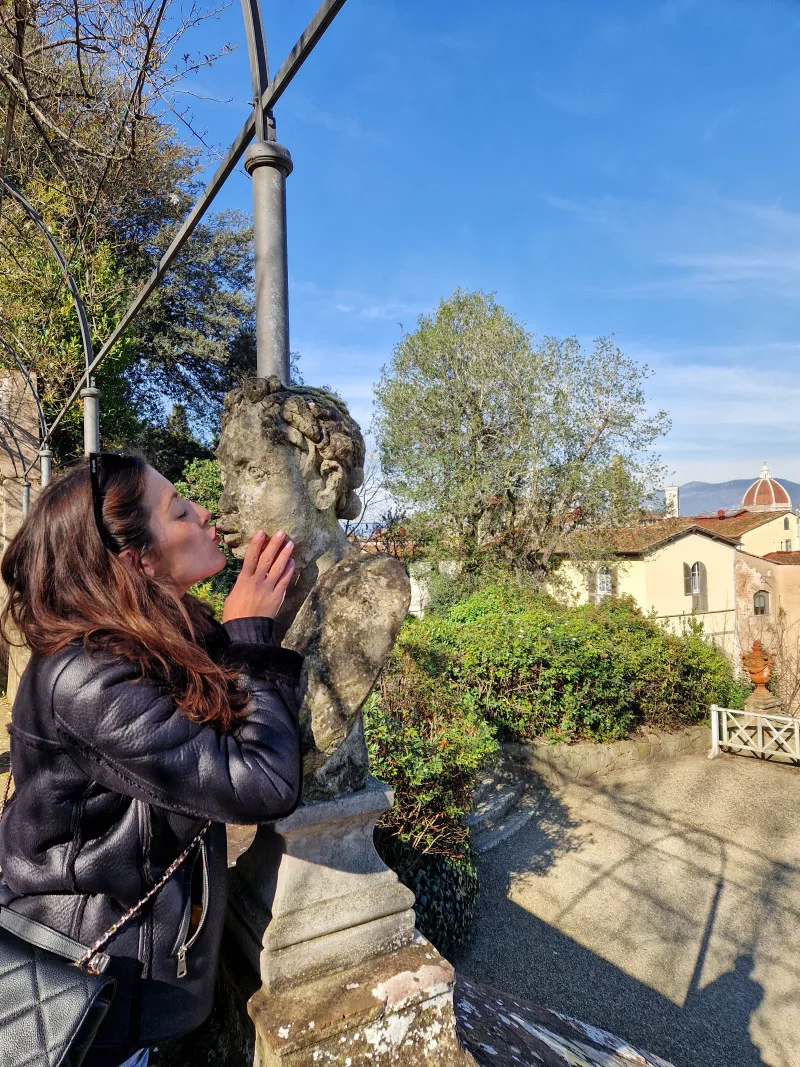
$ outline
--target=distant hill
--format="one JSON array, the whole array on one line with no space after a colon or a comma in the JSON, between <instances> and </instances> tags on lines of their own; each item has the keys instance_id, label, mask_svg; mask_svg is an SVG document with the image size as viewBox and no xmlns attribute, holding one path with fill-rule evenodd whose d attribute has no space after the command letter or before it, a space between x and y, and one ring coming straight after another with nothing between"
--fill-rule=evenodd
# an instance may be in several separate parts
<instances>
[{"instance_id":1,"label":"distant hill","mask_svg":"<svg viewBox=\"0 0 800 1067\"><path fill-rule=\"evenodd\" d=\"M722 483L710 483L695 481L680 486L680 511L682 516L688 516L716 511L720 509L730 510L739 507L746 491L754 479L735 479ZM797 507L800 496L800 484L783 478L776 478L788 491L793 507Z\"/></svg>"}]
</instances>

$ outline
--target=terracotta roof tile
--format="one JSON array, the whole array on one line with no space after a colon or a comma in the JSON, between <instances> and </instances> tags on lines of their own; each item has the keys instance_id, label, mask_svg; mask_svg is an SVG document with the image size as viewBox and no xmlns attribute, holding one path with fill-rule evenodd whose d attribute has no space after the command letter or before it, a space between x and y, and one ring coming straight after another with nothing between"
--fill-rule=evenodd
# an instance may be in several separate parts
<instances>
[{"instance_id":1,"label":"terracotta roof tile","mask_svg":"<svg viewBox=\"0 0 800 1067\"><path fill-rule=\"evenodd\" d=\"M621 555L641 553L677 537L691 532L711 534L734 545L737 538L713 527L707 530L693 517L666 518L658 522L632 527L587 532L579 531L571 535L570 539L578 549L583 541L602 542L612 551ZM722 520L714 520L722 525Z\"/></svg>"},{"instance_id":2,"label":"terracotta roof tile","mask_svg":"<svg viewBox=\"0 0 800 1067\"><path fill-rule=\"evenodd\" d=\"M773 520L791 514L791 510L784 511L764 512L755 512L741 511L733 515L727 515L723 517L697 517L691 520L699 526L727 537L738 539L744 534Z\"/></svg>"},{"instance_id":3,"label":"terracotta roof tile","mask_svg":"<svg viewBox=\"0 0 800 1067\"><path fill-rule=\"evenodd\" d=\"M765 554L762 558L777 563L787 565L800 565L800 551L778 551Z\"/></svg>"}]
</instances>

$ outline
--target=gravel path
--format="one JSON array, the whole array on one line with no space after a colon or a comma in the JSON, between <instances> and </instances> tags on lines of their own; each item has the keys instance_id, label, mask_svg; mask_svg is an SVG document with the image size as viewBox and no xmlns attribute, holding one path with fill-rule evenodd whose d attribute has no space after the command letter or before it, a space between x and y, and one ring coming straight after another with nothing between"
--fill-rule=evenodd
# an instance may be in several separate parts
<instances>
[{"instance_id":1,"label":"gravel path","mask_svg":"<svg viewBox=\"0 0 800 1067\"><path fill-rule=\"evenodd\" d=\"M595 786L567 784L560 792L540 794L540 815L514 837L479 859L482 887L474 944L454 963L467 976L607 1029L681 1067L798 1067L800 1063L800 770L726 755L712 762L696 756L642 769Z\"/></svg>"}]
</instances>

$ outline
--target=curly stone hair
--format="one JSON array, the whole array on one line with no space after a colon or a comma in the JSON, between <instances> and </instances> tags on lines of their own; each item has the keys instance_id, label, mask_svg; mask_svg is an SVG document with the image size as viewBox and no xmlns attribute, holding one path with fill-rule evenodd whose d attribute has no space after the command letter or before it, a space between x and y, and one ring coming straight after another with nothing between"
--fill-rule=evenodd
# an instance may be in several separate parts
<instances>
[{"instance_id":1,"label":"curly stone hair","mask_svg":"<svg viewBox=\"0 0 800 1067\"><path fill-rule=\"evenodd\" d=\"M264 423L269 424L278 435L302 450L301 468L312 490L329 492L339 519L355 519L360 514L361 502L356 490L362 485L364 477L365 445L361 431L342 399L325 389L305 386L284 386L276 376L263 379L250 379L226 398L226 412L235 406L237 393L251 402L258 400L262 406Z\"/></svg>"}]
</instances>

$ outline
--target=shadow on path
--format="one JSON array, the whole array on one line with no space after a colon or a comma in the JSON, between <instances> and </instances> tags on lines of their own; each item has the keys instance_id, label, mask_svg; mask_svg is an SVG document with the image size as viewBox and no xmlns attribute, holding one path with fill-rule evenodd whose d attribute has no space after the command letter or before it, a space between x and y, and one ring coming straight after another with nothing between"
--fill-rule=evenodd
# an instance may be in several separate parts
<instances>
[{"instance_id":1,"label":"shadow on path","mask_svg":"<svg viewBox=\"0 0 800 1067\"><path fill-rule=\"evenodd\" d=\"M665 1058L678 1067L768 1067L750 1038L748 1021L763 999L762 987L750 977L753 961L750 955L739 956L735 969L722 975L704 989L694 992L682 1007L507 899L492 923L496 952L492 952L484 939L454 961L459 972L482 983L505 990L623 1037L643 1050Z\"/></svg>"},{"instance_id":2,"label":"shadow on path","mask_svg":"<svg viewBox=\"0 0 800 1067\"><path fill-rule=\"evenodd\" d=\"M752 976L759 931L756 908L751 915L755 925L733 938L717 929L722 896L741 899L743 874L728 858L730 840L698 829L679 814L631 799L614 785L586 790L583 799L602 798L622 821L605 825L574 815L557 793L542 792L538 816L515 837L479 860L481 883L474 942L452 961L462 975L609 1031L679 1067L788 1067L788 1061L765 1060L750 1036L750 1022L764 999L764 990ZM557 860L578 856L585 882L576 881L549 923L517 903L532 875L547 877ZM758 905L769 910L781 909L780 892L794 870L774 861L759 886ZM679 855L678 868L693 890L681 900L682 885L659 881L659 858ZM636 972L666 988L686 989L682 1005L602 956L607 938L610 952ZM719 944L735 949L735 964L701 989L701 975L718 958ZM558 928L567 915L578 938L594 945L595 952ZM553 895L564 882L554 881L552 890L537 897L552 909ZM717 954L706 962L713 939ZM654 944L663 947L650 958L647 954ZM759 1026L770 1030L769 1021L759 1017ZM596 924L581 932L579 923Z\"/></svg>"},{"instance_id":3,"label":"shadow on path","mask_svg":"<svg viewBox=\"0 0 800 1067\"><path fill-rule=\"evenodd\" d=\"M737 1067L766 1067L759 1050L752 1042L749 1032L749 1021L763 1000L764 995L761 985L751 977L754 966L752 954L741 954L736 959L734 969L721 975L702 990L690 991L682 1009L685 1017L697 1027L705 1027L714 1031L711 1046L719 1055L728 1056L726 1062Z\"/></svg>"}]
</instances>

